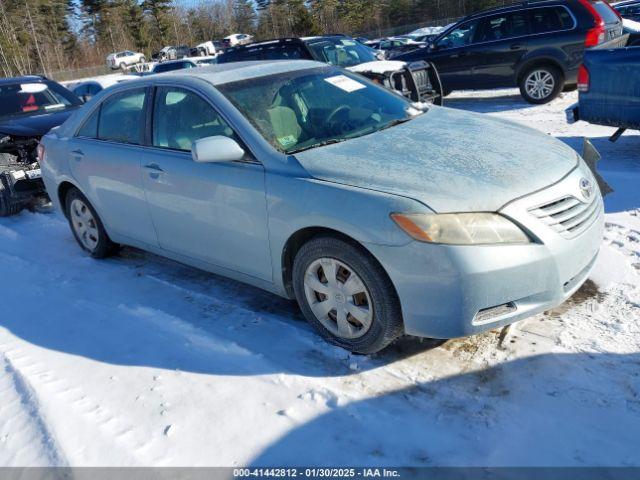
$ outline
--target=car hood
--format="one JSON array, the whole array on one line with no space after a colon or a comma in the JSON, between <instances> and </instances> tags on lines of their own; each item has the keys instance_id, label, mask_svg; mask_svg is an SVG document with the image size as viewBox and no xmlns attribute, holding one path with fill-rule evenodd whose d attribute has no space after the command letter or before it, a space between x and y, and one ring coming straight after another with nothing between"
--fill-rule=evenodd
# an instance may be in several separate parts
<instances>
[{"instance_id":1,"label":"car hood","mask_svg":"<svg viewBox=\"0 0 640 480\"><path fill-rule=\"evenodd\" d=\"M376 133L334 144L297 153L295 156L309 174L317 179L396 194L416 199L438 212L496 211L512 200L546 187L560 180L577 165L578 156L571 148L549 136L524 126L485 115L432 106L427 112L410 121Z\"/></svg>"},{"instance_id":2,"label":"car hood","mask_svg":"<svg viewBox=\"0 0 640 480\"><path fill-rule=\"evenodd\" d=\"M7 135L22 136L29 137L34 136L41 137L54 127L61 125L78 107L69 107L63 110L47 113L36 114L34 115L14 116L10 118L0 120L0 133Z\"/></svg>"}]
</instances>

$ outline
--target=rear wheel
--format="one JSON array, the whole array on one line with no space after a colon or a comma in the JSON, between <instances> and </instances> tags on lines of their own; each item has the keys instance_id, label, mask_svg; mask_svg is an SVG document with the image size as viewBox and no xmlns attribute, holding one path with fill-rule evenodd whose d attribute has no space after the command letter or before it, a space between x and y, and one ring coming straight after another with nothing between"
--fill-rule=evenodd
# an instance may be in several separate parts
<instances>
[{"instance_id":1,"label":"rear wheel","mask_svg":"<svg viewBox=\"0 0 640 480\"><path fill-rule=\"evenodd\" d=\"M71 188L67 194L65 199L66 209L66 213L71 229L79 245L94 258L104 258L113 253L117 249L117 245L110 240L97 213L85 196L77 188Z\"/></svg>"},{"instance_id":2,"label":"rear wheel","mask_svg":"<svg viewBox=\"0 0 640 480\"><path fill-rule=\"evenodd\" d=\"M329 236L322 236L311 240L301 247L295 258L293 269L293 283L297 300L306 318L314 329L329 342L356 353L369 354L381 351L403 333L400 307L393 285L380 265L369 255L351 243Z\"/></svg>"},{"instance_id":3,"label":"rear wheel","mask_svg":"<svg viewBox=\"0 0 640 480\"><path fill-rule=\"evenodd\" d=\"M545 65L530 67L521 77L519 85L521 94L526 101L532 104L544 104L549 102L556 98L562 90L564 86L564 81L562 73L556 67Z\"/></svg>"}]
</instances>

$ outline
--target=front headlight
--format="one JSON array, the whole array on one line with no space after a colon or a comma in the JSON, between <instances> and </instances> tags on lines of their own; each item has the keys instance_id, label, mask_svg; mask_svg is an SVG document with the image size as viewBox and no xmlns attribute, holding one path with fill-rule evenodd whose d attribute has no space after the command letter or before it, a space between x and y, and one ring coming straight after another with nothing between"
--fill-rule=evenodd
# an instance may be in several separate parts
<instances>
[{"instance_id":1,"label":"front headlight","mask_svg":"<svg viewBox=\"0 0 640 480\"><path fill-rule=\"evenodd\" d=\"M460 213L456 214L391 214L392 218L400 228L417 241L432 243L464 245L495 244L513 243L518 244L530 243L528 236L515 224L501 215L490 213Z\"/></svg>"}]
</instances>

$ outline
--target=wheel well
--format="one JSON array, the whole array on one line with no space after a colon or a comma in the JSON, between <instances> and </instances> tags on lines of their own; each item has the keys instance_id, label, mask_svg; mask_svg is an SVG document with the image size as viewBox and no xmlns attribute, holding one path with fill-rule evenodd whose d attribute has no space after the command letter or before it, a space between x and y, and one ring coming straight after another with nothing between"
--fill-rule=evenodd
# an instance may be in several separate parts
<instances>
[{"instance_id":1,"label":"wheel well","mask_svg":"<svg viewBox=\"0 0 640 480\"><path fill-rule=\"evenodd\" d=\"M566 75L560 63L555 60L549 59L539 59L537 60L533 60L526 64L519 70L517 80L517 84L519 85L525 73L529 70L535 67L541 67L545 66L552 67L558 70L564 79Z\"/></svg>"},{"instance_id":2,"label":"wheel well","mask_svg":"<svg viewBox=\"0 0 640 480\"><path fill-rule=\"evenodd\" d=\"M371 253L359 242L353 238L336 230L324 227L309 227L299 230L291 235L285 244L282 254L282 267L283 283L288 296L293 299L295 298L293 287L293 263L297 253L304 244L316 237L322 235L331 236L342 240L354 246L378 263L383 271L388 276L385 269ZM394 285L394 292L397 298L397 293ZM389 277L390 284L394 284Z\"/></svg>"},{"instance_id":3,"label":"wheel well","mask_svg":"<svg viewBox=\"0 0 640 480\"><path fill-rule=\"evenodd\" d=\"M66 207L65 209L66 201L66 197L70 189L76 187L72 183L64 181L60 184L58 188L58 198L62 209L65 216L66 216Z\"/></svg>"}]
</instances>

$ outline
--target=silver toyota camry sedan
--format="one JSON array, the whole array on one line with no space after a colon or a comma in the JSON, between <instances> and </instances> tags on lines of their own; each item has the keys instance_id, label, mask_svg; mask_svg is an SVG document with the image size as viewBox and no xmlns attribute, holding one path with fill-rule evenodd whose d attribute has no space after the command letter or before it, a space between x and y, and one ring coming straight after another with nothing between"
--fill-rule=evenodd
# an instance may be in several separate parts
<instances>
[{"instance_id":1,"label":"silver toyota camry sedan","mask_svg":"<svg viewBox=\"0 0 640 480\"><path fill-rule=\"evenodd\" d=\"M595 261L603 234L603 201L591 171L577 153L557 140L529 128L486 116L411 102L356 74L311 61L227 64L144 78L107 89L42 140L40 151L43 178L54 203L63 211L80 246L96 259L108 256L116 245L130 245L296 299L309 323L326 339L355 353L378 352L402 334L439 338L466 336L511 323L561 304L582 285Z\"/></svg>"}]
</instances>

